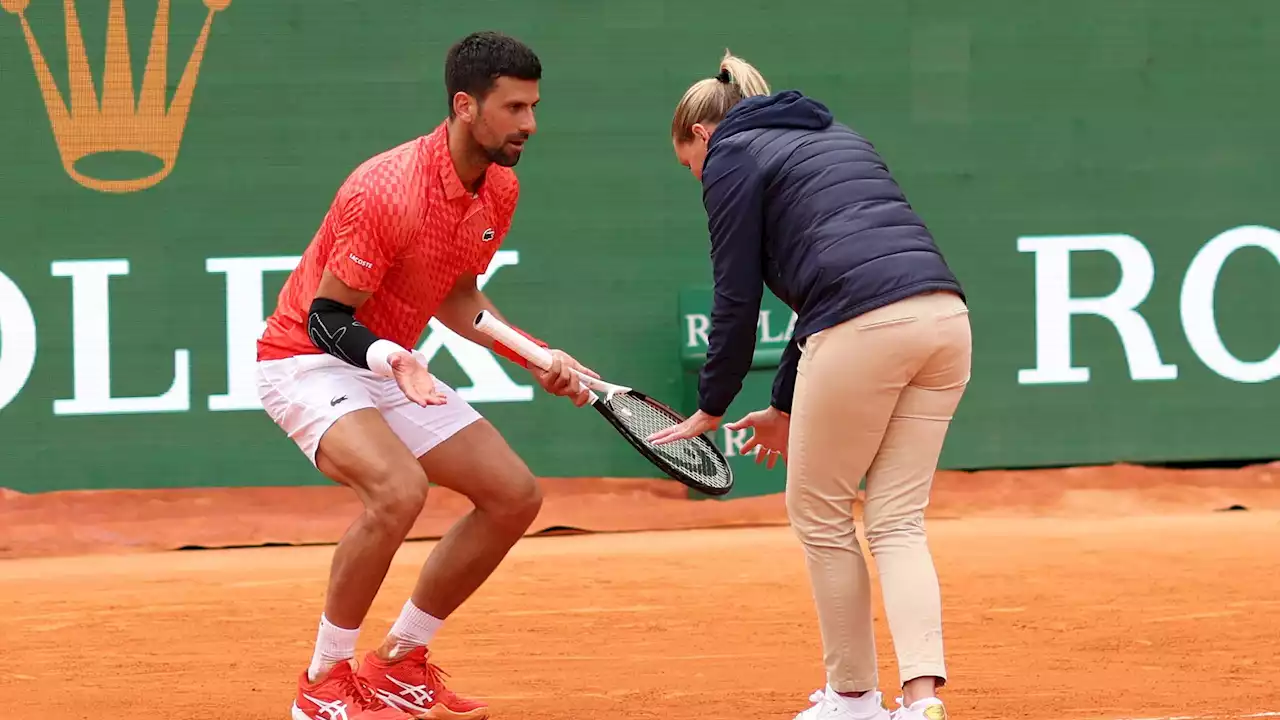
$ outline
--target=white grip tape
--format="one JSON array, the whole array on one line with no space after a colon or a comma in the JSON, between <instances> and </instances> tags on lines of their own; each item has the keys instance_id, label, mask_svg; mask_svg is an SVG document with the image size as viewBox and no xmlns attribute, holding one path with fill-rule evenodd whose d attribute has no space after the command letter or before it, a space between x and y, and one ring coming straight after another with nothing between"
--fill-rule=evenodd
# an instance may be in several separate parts
<instances>
[{"instance_id":1,"label":"white grip tape","mask_svg":"<svg viewBox=\"0 0 1280 720\"><path fill-rule=\"evenodd\" d=\"M538 368L545 370L549 368L553 361L553 357L549 351L508 326L487 310L480 312L475 321L475 327L517 353Z\"/></svg>"},{"instance_id":2,"label":"white grip tape","mask_svg":"<svg viewBox=\"0 0 1280 720\"><path fill-rule=\"evenodd\" d=\"M535 366L545 370L553 363L553 356L548 350L531 341L523 335L506 325L491 313L486 310L480 312L473 323L476 328L510 348ZM616 394L629 392L631 388L591 377L574 369L581 383L591 389L606 393L609 398Z\"/></svg>"},{"instance_id":3,"label":"white grip tape","mask_svg":"<svg viewBox=\"0 0 1280 720\"><path fill-rule=\"evenodd\" d=\"M366 363L371 371L381 376L393 379L394 375L388 361L389 356L398 352L409 352L402 347L391 341L383 339L379 339L370 345L366 353Z\"/></svg>"}]
</instances>

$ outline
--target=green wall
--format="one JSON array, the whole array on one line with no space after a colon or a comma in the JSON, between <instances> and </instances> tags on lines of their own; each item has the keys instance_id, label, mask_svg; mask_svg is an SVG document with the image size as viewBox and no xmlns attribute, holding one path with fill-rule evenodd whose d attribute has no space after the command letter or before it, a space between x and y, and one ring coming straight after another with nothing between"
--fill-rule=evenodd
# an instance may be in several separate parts
<instances>
[{"instance_id":1,"label":"green wall","mask_svg":"<svg viewBox=\"0 0 1280 720\"><path fill-rule=\"evenodd\" d=\"M516 221L486 290L513 320L619 381L684 404L693 374L682 363L680 294L709 285L706 233L698 185L674 160L666 132L674 104L689 82L712 74L726 45L758 65L777 88L799 87L876 142L970 293L975 337L975 375L943 457L947 467L1276 457L1274 417L1280 368L1280 211L1276 199L1280 146L1274 139L1280 6L1261 0L1238 0L1226 11L1207 4L1117 0L1066 3L820 2L807 7L748 1L733 4L556 2L362 3L233 0L212 18L187 122L96 116L80 104L55 135L19 16L0 10L0 486L29 491L85 487L318 482L320 477L252 402L251 343L293 257L302 252L346 173L366 157L431 129L444 113L441 61L450 42L477 28L501 28L531 43L545 63L538 131L518 169L524 190ZM649 475L652 471L593 413L531 391L524 372L480 352L438 352L432 369L469 394L538 472L547 475ZM59 149L128 146L129 130L163 155L166 137L182 140L172 172L146 189L114 193L80 185L64 168ZM68 56L61 1L31 0L23 14L65 102L84 73ZM198 0L171 0L165 100L171 100L209 12ZM109 0L79 0L78 14L94 86L124 87L105 61ZM157 0L123 0L134 88L142 88ZM108 180L145 177L160 163L135 156L86 158L75 170ZM1067 297L1104 297L1120 293L1100 306L1125 328L1094 314L1067 319ZM767 402L771 368L760 368L733 410Z\"/></svg>"}]
</instances>

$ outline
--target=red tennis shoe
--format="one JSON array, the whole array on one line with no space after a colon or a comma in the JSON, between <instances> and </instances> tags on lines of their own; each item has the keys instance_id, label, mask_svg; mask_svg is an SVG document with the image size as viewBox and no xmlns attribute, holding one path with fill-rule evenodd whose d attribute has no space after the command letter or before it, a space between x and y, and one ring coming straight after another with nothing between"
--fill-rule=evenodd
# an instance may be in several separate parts
<instances>
[{"instance_id":1,"label":"red tennis shoe","mask_svg":"<svg viewBox=\"0 0 1280 720\"><path fill-rule=\"evenodd\" d=\"M297 694L291 710L292 720L410 720L411 716L382 702L354 671L350 662L337 663L319 682L311 683L305 670L300 677Z\"/></svg>"},{"instance_id":2,"label":"red tennis shoe","mask_svg":"<svg viewBox=\"0 0 1280 720\"><path fill-rule=\"evenodd\" d=\"M489 707L483 703L460 697L445 686L443 678L446 674L437 666L430 662L427 648L419 646L393 660L385 660L372 651L366 657L359 670L360 679L384 702L422 720L483 720L489 718Z\"/></svg>"}]
</instances>

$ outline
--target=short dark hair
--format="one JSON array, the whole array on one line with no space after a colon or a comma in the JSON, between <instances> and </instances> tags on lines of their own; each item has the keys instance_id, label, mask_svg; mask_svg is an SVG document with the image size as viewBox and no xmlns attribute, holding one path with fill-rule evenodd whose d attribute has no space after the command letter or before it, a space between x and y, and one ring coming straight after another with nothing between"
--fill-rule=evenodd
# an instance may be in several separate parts
<instances>
[{"instance_id":1,"label":"short dark hair","mask_svg":"<svg viewBox=\"0 0 1280 720\"><path fill-rule=\"evenodd\" d=\"M541 63L537 55L527 46L518 40L499 32L483 31L470 34L453 45L448 52L445 65L445 81L449 114L453 117L453 96L459 92L465 92L481 100L487 96L499 77L505 76L525 80L540 80L542 73Z\"/></svg>"}]
</instances>

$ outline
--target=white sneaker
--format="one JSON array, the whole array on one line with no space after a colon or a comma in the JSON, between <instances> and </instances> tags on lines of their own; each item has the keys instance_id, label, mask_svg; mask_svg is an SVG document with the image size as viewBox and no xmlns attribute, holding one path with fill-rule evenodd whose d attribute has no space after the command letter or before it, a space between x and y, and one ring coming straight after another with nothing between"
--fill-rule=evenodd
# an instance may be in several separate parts
<instances>
[{"instance_id":1,"label":"white sneaker","mask_svg":"<svg viewBox=\"0 0 1280 720\"><path fill-rule=\"evenodd\" d=\"M903 705L902 698L896 698L900 707L892 713L891 720L948 720L948 716L942 702L936 698L927 698L913 703L910 707Z\"/></svg>"},{"instance_id":2,"label":"white sneaker","mask_svg":"<svg viewBox=\"0 0 1280 720\"><path fill-rule=\"evenodd\" d=\"M883 703L880 691L871 691L859 698L847 698L836 693L828 684L826 688L814 691L809 698L813 706L795 716L795 720L891 720L891 715Z\"/></svg>"}]
</instances>

